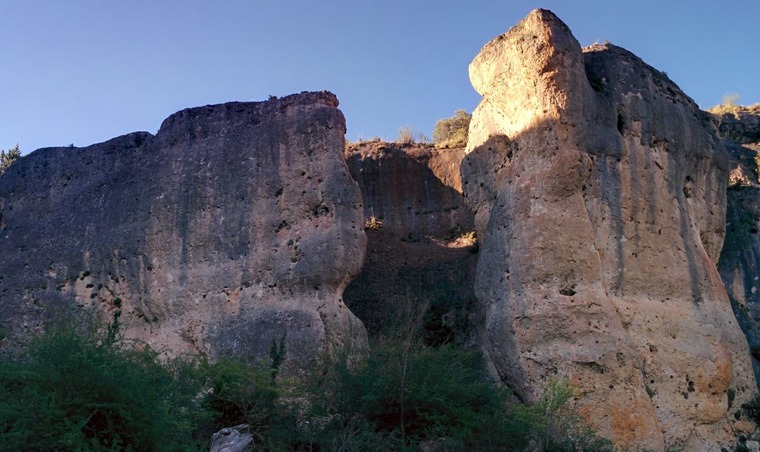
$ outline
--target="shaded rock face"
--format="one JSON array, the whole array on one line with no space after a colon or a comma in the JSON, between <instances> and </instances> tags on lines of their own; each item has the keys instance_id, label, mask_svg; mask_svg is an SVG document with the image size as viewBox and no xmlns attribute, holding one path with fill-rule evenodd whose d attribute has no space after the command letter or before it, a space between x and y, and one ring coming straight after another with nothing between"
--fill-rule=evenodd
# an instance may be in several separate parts
<instances>
[{"instance_id":1,"label":"shaded rock face","mask_svg":"<svg viewBox=\"0 0 760 452\"><path fill-rule=\"evenodd\" d=\"M379 142L365 142L349 145L345 156L351 173L362 191L365 218L376 217L382 227L367 229L368 242L365 262L360 275L347 287L344 298L347 304L362 321L372 335L393 334L392 330L410 316L422 316L425 324L425 340L432 344L447 341L464 342L469 340L469 328L474 300L474 281L477 247L469 232L474 231L474 221L461 193L460 163L465 149L437 149L429 145L403 145Z\"/></svg>"},{"instance_id":2,"label":"shaded rock face","mask_svg":"<svg viewBox=\"0 0 760 452\"><path fill-rule=\"evenodd\" d=\"M470 66L470 80L483 99L473 114L466 157L462 165L464 194L475 213L480 249L475 292L486 313L483 346L502 378L524 399L535 401L547 379L556 373L579 388L578 409L602 433L620 444L663 450L666 446L705 451L729 442L733 411L756 392L748 351L715 266L724 239L728 158L709 118L664 75L625 50L611 45L598 45L582 50L566 25L549 11L536 10L510 31L487 44Z\"/></svg>"},{"instance_id":3,"label":"shaded rock face","mask_svg":"<svg viewBox=\"0 0 760 452\"><path fill-rule=\"evenodd\" d=\"M39 150L20 160L0 181L1 232L0 237L0 324L20 335L39 329L46 320L89 311L106 320L119 312L123 335L172 354L201 352L212 357L229 354L268 361L270 352L285 353L285 366L309 360L338 345L366 348L366 330L341 301L343 289L361 268L366 242L360 193L343 160L345 122L334 94L316 91L258 103L231 103L183 110L166 119L156 136L139 132L85 148L52 148Z\"/></svg>"},{"instance_id":4,"label":"shaded rock face","mask_svg":"<svg viewBox=\"0 0 760 452\"><path fill-rule=\"evenodd\" d=\"M403 145L379 142L365 142L351 145L347 148L346 159L352 177L357 181L363 196L365 218L375 217L382 222L384 230L418 238L426 236L444 236L460 230L471 230L473 223L472 214L464 204L461 187L460 164L464 154L464 148L438 149L428 145Z\"/></svg>"},{"instance_id":5,"label":"shaded rock face","mask_svg":"<svg viewBox=\"0 0 760 452\"><path fill-rule=\"evenodd\" d=\"M718 266L721 276L726 287L736 316L746 336L751 349L756 380L760 377L760 233L760 190L758 166L760 147L760 110L756 107L754 111L743 109L734 113L718 115L714 119L729 151L731 167L731 174L729 178L726 238Z\"/></svg>"}]
</instances>

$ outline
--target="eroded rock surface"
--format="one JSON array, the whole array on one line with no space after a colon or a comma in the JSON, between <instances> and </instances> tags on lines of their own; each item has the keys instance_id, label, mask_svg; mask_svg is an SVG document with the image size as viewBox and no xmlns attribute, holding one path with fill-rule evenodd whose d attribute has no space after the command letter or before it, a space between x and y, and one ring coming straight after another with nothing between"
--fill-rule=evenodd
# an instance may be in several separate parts
<instances>
[{"instance_id":1,"label":"eroded rock surface","mask_svg":"<svg viewBox=\"0 0 760 452\"><path fill-rule=\"evenodd\" d=\"M582 49L565 24L550 12L537 9L513 29L489 42L470 65L470 80L483 99L473 114L466 157L462 165L464 193L475 214L481 248L475 292L486 313L484 347L503 379L511 384L522 399L535 400L548 378L556 374L567 378L579 389L578 408L600 433L623 445L656 449L713 450L730 443L734 410L756 392L747 345L737 323L715 266L724 240L728 157L709 118L673 82L629 52L613 45L597 45Z\"/></svg>"},{"instance_id":2,"label":"eroded rock surface","mask_svg":"<svg viewBox=\"0 0 760 452\"><path fill-rule=\"evenodd\" d=\"M336 346L366 347L366 330L341 301L343 289L361 268L366 242L360 193L343 159L345 122L334 94L316 91L258 103L231 103L182 110L166 119L157 134L135 133L85 148L43 148L23 158L0 178L0 276L0 325L20 336L40 329L46 320L90 311L107 321L118 311L124 337L143 340L156 349L174 355L187 352L203 353L212 357L229 354L268 361L271 352L285 357L285 366L307 362Z\"/></svg>"},{"instance_id":3,"label":"eroded rock surface","mask_svg":"<svg viewBox=\"0 0 760 452\"><path fill-rule=\"evenodd\" d=\"M213 434L210 448L210 452L243 452L249 449L254 440L253 435L250 431L250 426L246 424L241 424L233 427L224 428Z\"/></svg>"}]
</instances>

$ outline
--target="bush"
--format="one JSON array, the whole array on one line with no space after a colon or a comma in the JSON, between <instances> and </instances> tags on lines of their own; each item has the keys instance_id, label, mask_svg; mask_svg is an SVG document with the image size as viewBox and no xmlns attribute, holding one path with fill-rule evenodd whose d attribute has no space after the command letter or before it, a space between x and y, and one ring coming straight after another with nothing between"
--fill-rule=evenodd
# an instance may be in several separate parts
<instances>
[{"instance_id":1,"label":"bush","mask_svg":"<svg viewBox=\"0 0 760 452\"><path fill-rule=\"evenodd\" d=\"M16 360L6 360L0 364L0 450L193 450L199 447L192 438L198 406L194 400L200 389L186 381L186 373L180 364L160 365L155 354L147 349L140 351L121 350L111 343L96 335L82 336L69 327L47 333L34 340L26 352Z\"/></svg>"},{"instance_id":2,"label":"bush","mask_svg":"<svg viewBox=\"0 0 760 452\"><path fill-rule=\"evenodd\" d=\"M715 114L736 113L743 108L738 104L738 102L740 97L739 94L733 93L731 94L725 94L722 98L721 104L715 106L709 109L708 111Z\"/></svg>"},{"instance_id":3,"label":"bush","mask_svg":"<svg viewBox=\"0 0 760 452\"><path fill-rule=\"evenodd\" d=\"M582 420L572 408L569 402L575 395L575 390L567 380L551 379L547 384L540 400L534 406L521 408L520 414L525 424L530 426L532 438L535 444L540 444L542 450L551 451L573 451L577 450L590 451L614 451L614 446L608 439L597 436L590 426Z\"/></svg>"},{"instance_id":4,"label":"bush","mask_svg":"<svg viewBox=\"0 0 760 452\"><path fill-rule=\"evenodd\" d=\"M12 148L7 151L0 150L0 175L11 166L20 156L20 152L18 143L16 146Z\"/></svg>"},{"instance_id":5,"label":"bush","mask_svg":"<svg viewBox=\"0 0 760 452\"><path fill-rule=\"evenodd\" d=\"M723 95L721 106L728 110L734 110L738 108L738 101L740 97L739 94L734 93L730 94Z\"/></svg>"},{"instance_id":6,"label":"bush","mask_svg":"<svg viewBox=\"0 0 760 452\"><path fill-rule=\"evenodd\" d=\"M398 132L398 137L396 142L402 144L413 144L414 140L413 132L411 128L407 126L400 128Z\"/></svg>"},{"instance_id":7,"label":"bush","mask_svg":"<svg viewBox=\"0 0 760 452\"><path fill-rule=\"evenodd\" d=\"M512 401L510 392L489 380L481 354L476 351L448 344L436 347L423 346L410 329L394 338L379 340L368 357L360 362L346 353L322 359L322 365L300 381L275 376L276 360L269 366L256 366L227 358L211 364L199 359L158 363L156 354L148 350L128 350L113 341L114 333L79 335L71 329L58 329L40 336L19 359L0 362L0 450L205 450L212 433L222 428L247 423L260 450L400 450L409 449L462 450L517 450L538 445L546 450L610 450L609 443L596 437L568 406L574 390L565 382L551 382L537 406L527 407ZM418 324L414 317L408 325Z\"/></svg>"},{"instance_id":8,"label":"bush","mask_svg":"<svg viewBox=\"0 0 760 452\"><path fill-rule=\"evenodd\" d=\"M433 141L440 147L463 147L467 145L469 125L471 120L471 115L462 109L458 109L452 117L442 119L436 122L433 133Z\"/></svg>"},{"instance_id":9,"label":"bush","mask_svg":"<svg viewBox=\"0 0 760 452\"><path fill-rule=\"evenodd\" d=\"M355 442L367 440L380 441L388 448L396 449L433 442L450 449L470 448L481 449L487 444L517 447L526 443L527 430L520 420L512 416L508 405L509 393L493 384L485 374L482 358L478 352L446 345L441 347L409 349L399 342L385 341L377 344L367 361L354 370L349 367L345 359L333 360L326 371L314 404L314 418L327 420L320 431L314 432L313 441L331 450L347 438Z\"/></svg>"},{"instance_id":10,"label":"bush","mask_svg":"<svg viewBox=\"0 0 760 452\"><path fill-rule=\"evenodd\" d=\"M222 428L242 424L248 424L252 432L262 437L274 422L276 415L276 405L279 394L278 388L273 380L271 370L262 366L250 365L241 362L228 359L222 359L215 364L203 364L203 372L207 385L207 392L204 402L211 415L211 420L203 436L210 437L215 432Z\"/></svg>"}]
</instances>

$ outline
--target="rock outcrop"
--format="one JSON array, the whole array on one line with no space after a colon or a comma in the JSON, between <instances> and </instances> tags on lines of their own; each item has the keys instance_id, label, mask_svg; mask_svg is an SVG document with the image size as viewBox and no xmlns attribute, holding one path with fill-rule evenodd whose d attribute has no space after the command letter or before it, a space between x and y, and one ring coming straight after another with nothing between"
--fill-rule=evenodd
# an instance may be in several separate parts
<instances>
[{"instance_id":1,"label":"rock outcrop","mask_svg":"<svg viewBox=\"0 0 760 452\"><path fill-rule=\"evenodd\" d=\"M735 112L719 114L714 117L730 156L731 168L728 191L727 228L726 238L719 262L718 268L731 300L734 312L746 336L752 352L756 381L760 376L760 234L760 171L758 167L760 147L760 105L753 108L739 108Z\"/></svg>"},{"instance_id":2,"label":"rock outcrop","mask_svg":"<svg viewBox=\"0 0 760 452\"><path fill-rule=\"evenodd\" d=\"M84 148L46 148L24 157L0 178L0 324L15 337L39 330L46 321L91 311L104 320L119 319L124 337L141 340L167 354L200 353L213 357L230 354L255 360L285 357L285 366L302 365L337 346L366 348L366 330L342 302L342 291L361 268L366 245L360 190L351 178L343 157L345 121L334 94L316 91L257 103L231 103L182 110L166 119L157 134L136 133Z\"/></svg>"},{"instance_id":3,"label":"rock outcrop","mask_svg":"<svg viewBox=\"0 0 760 452\"><path fill-rule=\"evenodd\" d=\"M477 247L473 232L473 216L465 204L461 191L460 165L464 152L464 148L438 149L430 145L400 144L373 141L348 145L346 156L349 170L361 189L366 219L376 218L375 224L368 220L367 228L368 246L364 265L360 274L346 289L344 298L347 305L360 318L371 334L384 334L412 315L423 315L425 319L426 340L430 343L446 340L467 341L474 298L473 290Z\"/></svg>"},{"instance_id":4,"label":"rock outcrop","mask_svg":"<svg viewBox=\"0 0 760 452\"><path fill-rule=\"evenodd\" d=\"M253 435L250 431L250 426L246 424L243 424L232 427L224 428L213 434L209 451L212 452L243 452L249 449L254 440Z\"/></svg>"},{"instance_id":5,"label":"rock outcrop","mask_svg":"<svg viewBox=\"0 0 760 452\"><path fill-rule=\"evenodd\" d=\"M513 29L489 42L470 65L470 80L483 99L473 114L466 157L462 165L464 193L474 212L480 247L475 293L485 309L484 348L501 376L524 400L535 400L552 374L568 378L579 390L577 409L602 433L619 444L655 449L714 450L730 443L734 410L756 393L746 340L740 330L715 266L724 240L728 157L709 118L665 75L622 48L606 44L582 49L566 25L548 10L535 10Z\"/></svg>"}]
</instances>

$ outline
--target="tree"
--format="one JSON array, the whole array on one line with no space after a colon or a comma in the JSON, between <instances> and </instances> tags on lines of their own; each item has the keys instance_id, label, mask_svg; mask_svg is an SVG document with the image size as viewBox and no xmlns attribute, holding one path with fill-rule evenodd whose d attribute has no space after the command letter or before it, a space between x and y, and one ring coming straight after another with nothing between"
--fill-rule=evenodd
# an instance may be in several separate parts
<instances>
[{"instance_id":1,"label":"tree","mask_svg":"<svg viewBox=\"0 0 760 452\"><path fill-rule=\"evenodd\" d=\"M452 117L441 119L436 122L433 133L433 139L437 146L442 147L464 147L467 143L469 126L471 118L471 114L462 109L458 109Z\"/></svg>"},{"instance_id":2,"label":"tree","mask_svg":"<svg viewBox=\"0 0 760 452\"><path fill-rule=\"evenodd\" d=\"M4 173L20 156L19 144L14 145L16 146L6 151L0 150L0 174Z\"/></svg>"}]
</instances>

